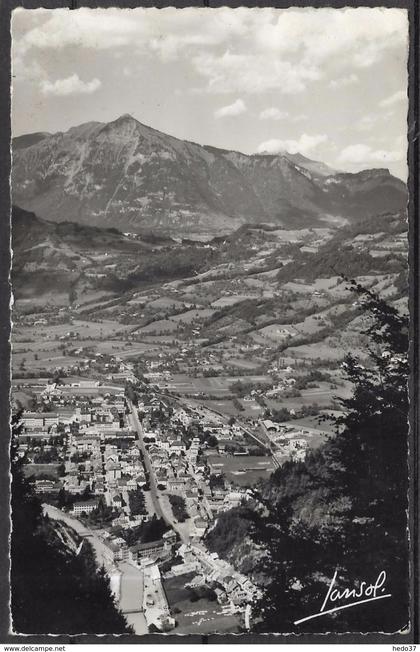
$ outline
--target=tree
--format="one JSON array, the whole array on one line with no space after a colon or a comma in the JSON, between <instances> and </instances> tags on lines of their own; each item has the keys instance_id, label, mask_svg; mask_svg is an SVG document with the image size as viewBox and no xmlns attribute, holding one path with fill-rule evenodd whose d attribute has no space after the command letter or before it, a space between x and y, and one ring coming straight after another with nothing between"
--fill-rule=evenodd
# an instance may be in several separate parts
<instances>
[{"instance_id":1,"label":"tree","mask_svg":"<svg viewBox=\"0 0 420 652\"><path fill-rule=\"evenodd\" d=\"M216 448L218 445L218 440L216 436L210 433L206 433L205 438L205 443L206 441L208 447L212 448Z\"/></svg>"},{"instance_id":2,"label":"tree","mask_svg":"<svg viewBox=\"0 0 420 652\"><path fill-rule=\"evenodd\" d=\"M82 493L82 500L90 500L92 496L92 492L90 486L88 485L87 484Z\"/></svg>"},{"instance_id":3,"label":"tree","mask_svg":"<svg viewBox=\"0 0 420 652\"><path fill-rule=\"evenodd\" d=\"M407 463L408 407L407 383L408 373L408 320L375 294L351 281L352 290L358 295L361 307L370 320L368 328L362 333L369 338L369 360L363 364L353 355L348 355L343 368L354 389L351 397L340 401L346 413L336 420L336 435L317 451L309 455L305 463L288 463L274 473L271 484L259 497L269 511L256 530L255 540L267 547L270 553L269 570L273 579L269 585L261 602L261 621L256 628L263 631L395 631L405 626L408 619L408 569L406 519L408 479ZM308 615L321 603L336 569L338 587L351 589L361 580L373 581L382 569L387 573L387 587L394 598L383 602L379 610L374 603L365 605L363 610L350 609L302 624L297 630L293 623L298 614Z\"/></svg>"},{"instance_id":4,"label":"tree","mask_svg":"<svg viewBox=\"0 0 420 652\"><path fill-rule=\"evenodd\" d=\"M244 411L244 408L241 402L236 398L236 397L232 399L232 402L235 408L239 411Z\"/></svg>"},{"instance_id":5,"label":"tree","mask_svg":"<svg viewBox=\"0 0 420 652\"><path fill-rule=\"evenodd\" d=\"M135 527L124 531L123 537L124 536L128 546L131 546L138 542L146 543L160 539L164 533L169 529L164 520L153 515L150 521L146 521Z\"/></svg>"},{"instance_id":6,"label":"tree","mask_svg":"<svg viewBox=\"0 0 420 652\"><path fill-rule=\"evenodd\" d=\"M74 500L71 494L70 494L62 487L59 491L57 497L57 505L60 509L72 507L74 502Z\"/></svg>"},{"instance_id":7,"label":"tree","mask_svg":"<svg viewBox=\"0 0 420 652\"><path fill-rule=\"evenodd\" d=\"M186 507L185 499L181 496L176 495L171 493L168 497L172 508L173 513L178 522L184 522L189 516Z\"/></svg>"},{"instance_id":8,"label":"tree","mask_svg":"<svg viewBox=\"0 0 420 652\"><path fill-rule=\"evenodd\" d=\"M128 493L129 499L129 504L131 513L133 516L146 514L147 512L145 504L145 500L143 491L139 488L135 488L137 489Z\"/></svg>"},{"instance_id":9,"label":"tree","mask_svg":"<svg viewBox=\"0 0 420 652\"><path fill-rule=\"evenodd\" d=\"M136 391L135 388L132 383L128 381L125 386L125 395L136 407L138 404L138 396Z\"/></svg>"}]
</instances>

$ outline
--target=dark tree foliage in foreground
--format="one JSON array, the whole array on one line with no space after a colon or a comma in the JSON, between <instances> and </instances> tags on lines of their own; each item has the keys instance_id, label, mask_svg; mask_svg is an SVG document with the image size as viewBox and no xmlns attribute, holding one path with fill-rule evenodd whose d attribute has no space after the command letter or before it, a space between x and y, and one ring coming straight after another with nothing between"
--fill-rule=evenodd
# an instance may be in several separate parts
<instances>
[{"instance_id":1,"label":"dark tree foliage in foreground","mask_svg":"<svg viewBox=\"0 0 420 652\"><path fill-rule=\"evenodd\" d=\"M270 479L259 491L255 491L256 503L253 510L232 510L226 523L222 518L209 535L210 547L226 535L224 550L219 544L220 553L234 555L235 548L247 532L256 547L268 550L268 557L255 565L254 573L269 579L262 598L253 608L254 629L265 632L397 632L408 625L408 558L407 513L408 469L407 465L408 433L408 319L372 292L350 281L368 325L364 333L370 342L367 360L359 361L356 355L348 355L343 366L346 375L353 385L352 397L341 401L344 415L336 420L336 433L321 447L309 454L304 462L288 462L274 472ZM387 574L384 589L391 597L346 609L295 625L295 621L320 611L333 576L337 571L336 586L339 590L359 588L362 581L374 583L382 570ZM331 601L326 609L352 602L356 599Z\"/></svg>"},{"instance_id":2,"label":"dark tree foliage in foreground","mask_svg":"<svg viewBox=\"0 0 420 652\"><path fill-rule=\"evenodd\" d=\"M103 569L97 569L91 545L85 542L77 555L62 542L48 518L43 516L41 504L24 475L17 451L16 437L19 431L19 415L14 415L12 422L11 469L12 479L11 592L11 606L14 631L27 634L131 633L130 628L116 606L110 589L109 580Z\"/></svg>"},{"instance_id":3,"label":"dark tree foliage in foreground","mask_svg":"<svg viewBox=\"0 0 420 652\"><path fill-rule=\"evenodd\" d=\"M370 340L369 359L362 364L355 355L348 355L344 364L345 375L353 384L352 397L341 401L344 413L336 422L337 434L303 463L289 463L275 472L262 500L270 508L262 526L256 529L256 539L270 550L270 572L273 579L259 605L261 621L256 628L263 631L323 632L328 631L397 631L408 625L408 576L407 505L408 478L407 459L408 417L408 319L376 295L352 281L351 288L358 296L360 306L370 323L364 332ZM341 589L358 587L363 580L374 583L382 570L386 572L385 590L393 597L340 611L294 626L294 621L319 611L336 570L336 586ZM332 608L346 600L327 605Z\"/></svg>"}]
</instances>

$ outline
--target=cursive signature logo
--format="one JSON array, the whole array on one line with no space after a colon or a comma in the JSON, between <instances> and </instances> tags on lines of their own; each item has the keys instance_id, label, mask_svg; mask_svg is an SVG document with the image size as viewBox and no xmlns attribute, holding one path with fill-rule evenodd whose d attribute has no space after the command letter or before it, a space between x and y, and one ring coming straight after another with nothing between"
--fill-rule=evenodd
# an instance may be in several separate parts
<instances>
[{"instance_id":1,"label":"cursive signature logo","mask_svg":"<svg viewBox=\"0 0 420 652\"><path fill-rule=\"evenodd\" d=\"M338 571L336 570L330 584L320 611L307 617L301 619L294 622L295 625L318 617L362 604L391 597L391 593L385 593L386 571L381 571L374 583L369 583L365 581L361 581L358 588L339 590L335 585ZM345 601L344 603L327 608L340 602ZM353 602L346 602L351 599Z\"/></svg>"}]
</instances>

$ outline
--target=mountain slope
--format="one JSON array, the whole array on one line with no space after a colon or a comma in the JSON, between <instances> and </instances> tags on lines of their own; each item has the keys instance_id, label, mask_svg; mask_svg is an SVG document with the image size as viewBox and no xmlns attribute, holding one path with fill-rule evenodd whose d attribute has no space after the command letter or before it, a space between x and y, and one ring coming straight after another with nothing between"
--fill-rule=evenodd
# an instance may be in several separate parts
<instances>
[{"instance_id":1,"label":"mountain slope","mask_svg":"<svg viewBox=\"0 0 420 652\"><path fill-rule=\"evenodd\" d=\"M107 124L92 122L73 128L66 132L34 138L20 138L15 142L13 162L13 197L15 203L52 221L70 221L105 227L114 226L123 231L139 232L144 228L184 234L229 232L247 222L266 222L297 227L320 225L326 221L339 223L388 210L398 210L404 207L406 200L406 186L386 170L370 170L354 174L337 173L326 166L299 155L247 155L183 141L145 126L130 116L125 115Z\"/></svg>"},{"instance_id":2,"label":"mountain slope","mask_svg":"<svg viewBox=\"0 0 420 652\"><path fill-rule=\"evenodd\" d=\"M166 281L193 275L218 258L216 250L200 242L177 241L144 233L140 236L125 235L114 228L105 229L69 222L51 223L17 206L12 207L12 236L13 258L12 278L15 299L65 305L108 297L131 291L138 286Z\"/></svg>"},{"instance_id":3,"label":"mountain slope","mask_svg":"<svg viewBox=\"0 0 420 652\"><path fill-rule=\"evenodd\" d=\"M52 135L47 132L36 132L34 133L26 134L13 138L13 150L16 151L20 149L24 149L33 145L41 141L46 138Z\"/></svg>"},{"instance_id":4,"label":"mountain slope","mask_svg":"<svg viewBox=\"0 0 420 652\"><path fill-rule=\"evenodd\" d=\"M103 229L65 222L54 224L39 218L34 214L13 205L12 212L12 236L13 258L12 277L15 299L25 299L37 297L42 301L47 296L56 303L67 303L68 297L76 287L82 283L84 293L97 287L99 281L93 276L86 276L85 272L98 270L102 273L107 264L112 263L111 255L118 259L122 257L137 260L149 247L141 242L130 240L115 229ZM103 261L100 265L93 254Z\"/></svg>"}]
</instances>

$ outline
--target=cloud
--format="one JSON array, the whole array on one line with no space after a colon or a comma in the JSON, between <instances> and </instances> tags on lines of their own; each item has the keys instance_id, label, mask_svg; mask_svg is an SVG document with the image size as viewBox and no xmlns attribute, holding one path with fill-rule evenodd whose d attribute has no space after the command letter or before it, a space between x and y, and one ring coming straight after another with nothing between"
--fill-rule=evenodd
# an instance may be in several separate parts
<instances>
[{"instance_id":1,"label":"cloud","mask_svg":"<svg viewBox=\"0 0 420 652\"><path fill-rule=\"evenodd\" d=\"M268 21L258 32L257 39L260 47L266 50L270 49L282 55L293 53L300 56L301 61L314 65L327 63L337 57L343 62L363 68L371 65L383 56L384 52L396 46L406 45L408 32L408 11L397 9L359 7L343 9L325 8L309 11L305 8L280 11L276 20Z\"/></svg>"},{"instance_id":2,"label":"cloud","mask_svg":"<svg viewBox=\"0 0 420 652\"><path fill-rule=\"evenodd\" d=\"M355 125L356 129L362 131L369 131L377 126L384 127L384 123L390 120L393 116L393 111L387 111L385 112L377 112L369 113L361 117L359 121Z\"/></svg>"},{"instance_id":3,"label":"cloud","mask_svg":"<svg viewBox=\"0 0 420 652\"><path fill-rule=\"evenodd\" d=\"M277 154L275 153L287 152L291 154L300 153L304 154L309 152L314 149L320 144L327 141L327 134L322 134L312 135L302 134L298 140L289 140L271 139L260 144L257 151L260 153Z\"/></svg>"},{"instance_id":4,"label":"cloud","mask_svg":"<svg viewBox=\"0 0 420 652\"><path fill-rule=\"evenodd\" d=\"M357 164L378 163L385 163L401 161L404 155L402 149L396 150L374 150L371 146L364 144L355 144L346 147L341 153L338 159L339 161L344 162Z\"/></svg>"},{"instance_id":5,"label":"cloud","mask_svg":"<svg viewBox=\"0 0 420 652\"><path fill-rule=\"evenodd\" d=\"M245 113L247 110L245 103L242 99L237 99L234 103L220 108L214 112L215 118L221 118L225 117L236 116Z\"/></svg>"},{"instance_id":6,"label":"cloud","mask_svg":"<svg viewBox=\"0 0 420 652\"><path fill-rule=\"evenodd\" d=\"M278 108L272 107L265 109L261 111L259 115L259 119L264 120L269 120L271 119L276 120L280 120L288 117L288 112L282 111L281 112Z\"/></svg>"},{"instance_id":7,"label":"cloud","mask_svg":"<svg viewBox=\"0 0 420 652\"><path fill-rule=\"evenodd\" d=\"M41 50L62 49L71 46L101 50L111 50L117 47L129 46L141 49L145 48L165 59L176 59L182 51L189 48L211 46L229 42L233 37L242 35L252 27L252 13L242 9L233 11L225 8L215 11L199 8L189 8L181 10L170 7L164 9L148 8L139 8L123 10L113 8L105 9L91 9L84 7L73 11L66 9L19 11L14 11L13 32L19 37L20 47L24 51L34 47ZM26 25L27 29L20 29L21 24Z\"/></svg>"},{"instance_id":8,"label":"cloud","mask_svg":"<svg viewBox=\"0 0 420 652\"><path fill-rule=\"evenodd\" d=\"M280 58L269 59L267 54L258 54L254 53L238 54L227 50L221 57L209 52L200 54L192 58L192 63L197 73L208 80L206 91L214 93L228 93L235 92L253 94L257 94L271 90L280 90L284 94L294 94L302 92L306 87L308 82L319 80L323 75L322 71L310 65L301 65L296 62L292 63Z\"/></svg>"},{"instance_id":9,"label":"cloud","mask_svg":"<svg viewBox=\"0 0 420 652\"><path fill-rule=\"evenodd\" d=\"M300 122L305 121L307 120L309 116L306 114L299 114L292 117L292 122Z\"/></svg>"},{"instance_id":10,"label":"cloud","mask_svg":"<svg viewBox=\"0 0 420 652\"><path fill-rule=\"evenodd\" d=\"M339 10L333 8L305 9L273 9L221 8L209 10L205 8L137 8L129 10L110 9L91 9L83 7L74 11L66 9L14 10L13 15L13 32L19 39L23 48L62 49L68 46L108 49L126 45L137 46L142 42L165 58L174 58L184 49L221 45L230 47L234 39L241 42L243 53L257 49L266 53L271 51L294 56L299 53L306 62L324 62L339 54L342 61L349 53L361 67L368 65L383 52L397 45L406 44L408 28L407 11L403 9L358 7Z\"/></svg>"},{"instance_id":11,"label":"cloud","mask_svg":"<svg viewBox=\"0 0 420 652\"><path fill-rule=\"evenodd\" d=\"M392 106L401 102L407 101L407 91L402 90L396 92L392 95L382 100L379 104L382 107L388 107Z\"/></svg>"},{"instance_id":12,"label":"cloud","mask_svg":"<svg viewBox=\"0 0 420 652\"><path fill-rule=\"evenodd\" d=\"M347 76L344 76L338 79L334 79L329 82L329 87L334 89L335 88L339 88L344 87L350 85L359 81L359 77L354 73L351 74Z\"/></svg>"},{"instance_id":13,"label":"cloud","mask_svg":"<svg viewBox=\"0 0 420 652\"><path fill-rule=\"evenodd\" d=\"M245 36L252 28L253 15L247 9L241 8L234 11L225 7L210 12L206 9L197 7L180 10L168 7L163 10L159 9L147 10L139 9L135 10L143 13L139 16L146 35L146 39L152 51L158 54L163 61L175 60L181 57L189 57L194 52L206 50L210 48L228 44Z\"/></svg>"},{"instance_id":14,"label":"cloud","mask_svg":"<svg viewBox=\"0 0 420 652\"><path fill-rule=\"evenodd\" d=\"M380 114L374 113L370 113L363 116L356 124L356 128L362 131L369 131L378 123L381 118Z\"/></svg>"},{"instance_id":15,"label":"cloud","mask_svg":"<svg viewBox=\"0 0 420 652\"><path fill-rule=\"evenodd\" d=\"M182 59L206 82L205 91L213 93L243 93L256 94L272 90L288 94L300 93L312 83L331 76L330 68L336 76L344 69L343 76L331 82L333 88L353 82L356 75L347 73L351 67L369 67L394 47L406 47L408 30L407 11L394 8L373 8L363 7L343 9L324 8L256 9L223 7L211 10L197 7L177 8L89 9L84 7L73 11L65 9L20 10L13 13L13 36L16 43L16 55L34 57L37 52L70 48L130 52L131 56L154 57L165 63Z\"/></svg>"},{"instance_id":16,"label":"cloud","mask_svg":"<svg viewBox=\"0 0 420 652\"><path fill-rule=\"evenodd\" d=\"M63 9L43 10L41 15L44 20L31 29L27 30L19 40L19 47L22 52L26 52L31 49L46 50L61 50L67 47L82 47L94 49L110 49L127 44L138 32L137 23L130 18L130 14L119 11L111 10L98 11L83 8L73 11ZM14 19L13 26L26 17L18 13Z\"/></svg>"},{"instance_id":17,"label":"cloud","mask_svg":"<svg viewBox=\"0 0 420 652\"><path fill-rule=\"evenodd\" d=\"M12 56L12 72L13 78L17 81L34 82L38 82L46 77L45 71L39 63L34 59L30 59L19 56Z\"/></svg>"},{"instance_id":18,"label":"cloud","mask_svg":"<svg viewBox=\"0 0 420 652\"><path fill-rule=\"evenodd\" d=\"M331 66L347 70L352 67L365 68L380 60L386 51L406 46L408 33L407 12L402 9L361 8L339 10L330 8L311 10L305 9L265 10L250 13L259 18L252 31L249 26L244 38L234 43L228 42L222 55L211 52L199 52L192 60L195 70L208 80L207 91L214 92L260 93L271 90L278 90L285 94L296 94L306 89L310 83L328 77ZM357 73L348 74L335 81L337 87L357 82Z\"/></svg>"},{"instance_id":19,"label":"cloud","mask_svg":"<svg viewBox=\"0 0 420 652\"><path fill-rule=\"evenodd\" d=\"M53 82L46 80L42 81L40 85L40 89L43 95L64 96L83 94L89 94L93 93L101 87L101 82L99 79L95 78L88 82L84 82L80 80L77 74L74 74L69 77L64 79L59 79Z\"/></svg>"}]
</instances>

